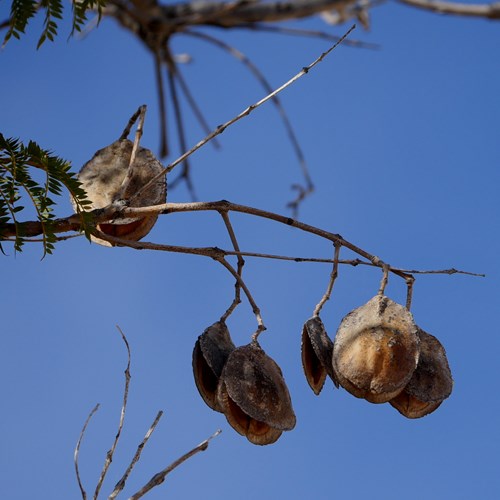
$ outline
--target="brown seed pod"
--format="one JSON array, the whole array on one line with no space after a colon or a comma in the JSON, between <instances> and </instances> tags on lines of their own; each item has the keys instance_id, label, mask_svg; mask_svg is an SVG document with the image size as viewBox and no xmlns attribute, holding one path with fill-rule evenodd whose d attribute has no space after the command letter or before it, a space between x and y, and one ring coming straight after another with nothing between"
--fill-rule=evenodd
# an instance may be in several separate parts
<instances>
[{"instance_id":1,"label":"brown seed pod","mask_svg":"<svg viewBox=\"0 0 500 500\"><path fill-rule=\"evenodd\" d=\"M270 444L276 441L285 430L290 430L295 426L296 418L292 408L291 399L280 368L273 359L266 355L257 342L253 341L249 344L235 349L229 356L220 378L217 394L219 403L230 425L239 433L255 444L262 445Z\"/></svg>"},{"instance_id":2,"label":"brown seed pod","mask_svg":"<svg viewBox=\"0 0 500 500\"><path fill-rule=\"evenodd\" d=\"M391 405L407 418L420 418L436 410L444 400L450 396L453 386L453 380L444 348L437 338L418 328L417 334L420 340L420 355L417 367L404 390L390 401Z\"/></svg>"},{"instance_id":3,"label":"brown seed pod","mask_svg":"<svg viewBox=\"0 0 500 500\"><path fill-rule=\"evenodd\" d=\"M222 412L217 400L217 388L222 371L229 355L235 348L226 325L224 322L220 321L215 323L205 330L198 338L193 349L192 362L194 377L197 388L205 403L211 408L216 411Z\"/></svg>"},{"instance_id":4,"label":"brown seed pod","mask_svg":"<svg viewBox=\"0 0 500 500\"><path fill-rule=\"evenodd\" d=\"M92 204L90 209L103 208L120 199L127 200L164 169L161 164L150 150L139 147L134 162L129 170L129 163L133 146L132 142L126 139L121 139L96 152L92 159L83 166L78 176L83 188ZM97 226L99 230L106 234L134 241L138 241L149 233L158 218L157 213L138 218L119 219L110 223L102 223ZM166 202L166 184L165 177L161 176L142 193L131 201L130 206L137 207L160 204ZM96 237L91 237L94 242L107 246L112 245L108 242Z\"/></svg>"},{"instance_id":5,"label":"brown seed pod","mask_svg":"<svg viewBox=\"0 0 500 500\"><path fill-rule=\"evenodd\" d=\"M338 329L334 342L332 362L334 371L340 384L353 395L373 403L383 403L392 399L403 390L409 381L417 365L419 356L419 342L416 325L410 312L404 307L381 295L377 295L364 305L349 313L342 321Z\"/></svg>"},{"instance_id":6,"label":"brown seed pod","mask_svg":"<svg viewBox=\"0 0 500 500\"><path fill-rule=\"evenodd\" d=\"M324 326L319 316L315 316L306 321L303 327L302 334L301 353L303 369L308 383L315 394L319 395L323 387L327 374L333 381L338 388L338 383L333 372L332 361L333 343L328 336Z\"/></svg>"}]
</instances>

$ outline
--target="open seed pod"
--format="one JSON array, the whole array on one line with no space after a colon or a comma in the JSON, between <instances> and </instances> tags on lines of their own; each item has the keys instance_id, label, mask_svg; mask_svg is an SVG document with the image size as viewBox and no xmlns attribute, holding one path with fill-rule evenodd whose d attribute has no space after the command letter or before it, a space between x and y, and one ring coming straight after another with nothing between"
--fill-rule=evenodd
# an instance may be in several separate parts
<instances>
[{"instance_id":1,"label":"open seed pod","mask_svg":"<svg viewBox=\"0 0 500 500\"><path fill-rule=\"evenodd\" d=\"M436 410L444 400L450 396L453 386L453 380L444 348L437 338L427 333L419 328L417 333L420 339L420 355L417 367L404 390L390 401L391 405L407 418L420 418Z\"/></svg>"},{"instance_id":2,"label":"open seed pod","mask_svg":"<svg viewBox=\"0 0 500 500\"><path fill-rule=\"evenodd\" d=\"M220 321L215 323L208 328L198 337L193 350L192 363L195 382L199 392L206 404L211 408L216 411L222 412L217 400L217 388L222 371L229 355L235 348L226 325L224 322Z\"/></svg>"},{"instance_id":3,"label":"open seed pod","mask_svg":"<svg viewBox=\"0 0 500 500\"><path fill-rule=\"evenodd\" d=\"M253 341L249 344L235 349L229 356L219 381L217 394L219 403L230 425L239 433L255 444L262 445L270 444L276 441L284 431L293 429L296 419L291 403L291 399L280 368L273 359L266 355L257 342Z\"/></svg>"},{"instance_id":4,"label":"open seed pod","mask_svg":"<svg viewBox=\"0 0 500 500\"><path fill-rule=\"evenodd\" d=\"M333 343L328 336L324 326L319 316L315 316L306 321L303 327L302 334L301 353L303 369L308 383L315 394L319 395L323 387L327 374L333 381L338 388L338 383L334 374L332 364Z\"/></svg>"},{"instance_id":5,"label":"open seed pod","mask_svg":"<svg viewBox=\"0 0 500 500\"><path fill-rule=\"evenodd\" d=\"M364 305L349 313L342 321L338 329L334 342L332 362L337 379L344 388L356 397L363 398L373 403L383 403L392 399L403 390L412 376L418 362L419 354L419 340L415 323L411 314L407 309L383 295L377 295Z\"/></svg>"},{"instance_id":6,"label":"open seed pod","mask_svg":"<svg viewBox=\"0 0 500 500\"><path fill-rule=\"evenodd\" d=\"M129 163L132 151L133 143L127 139L121 139L96 152L92 159L85 164L80 171L78 177L92 205L89 209L102 208L120 199L127 200L164 169L161 164L150 150L140 147L138 148L135 160L129 170ZM158 215L154 214L138 218L117 219L111 223L102 223L97 226L99 230L106 234L130 240L137 241L147 235L156 222ZM166 184L165 177L161 176L142 193L131 201L130 206L137 207L154 205L164 203L166 199ZM91 237L94 242L107 246L112 245L108 242L96 237Z\"/></svg>"}]
</instances>

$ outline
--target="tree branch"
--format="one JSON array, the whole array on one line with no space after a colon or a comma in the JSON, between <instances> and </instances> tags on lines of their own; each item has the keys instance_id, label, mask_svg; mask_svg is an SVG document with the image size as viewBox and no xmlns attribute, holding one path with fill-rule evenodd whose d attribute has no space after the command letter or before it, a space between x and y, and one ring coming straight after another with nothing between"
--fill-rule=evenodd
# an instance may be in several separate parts
<instances>
[{"instance_id":1,"label":"tree branch","mask_svg":"<svg viewBox=\"0 0 500 500\"><path fill-rule=\"evenodd\" d=\"M164 482L166 476L185 461L201 451L205 451L208 447L209 441L217 436L221 433L221 430L217 430L214 434L194 448L176 460L166 468L156 474L137 492L130 497L129 500L137 500L145 495L149 491Z\"/></svg>"},{"instance_id":2,"label":"tree branch","mask_svg":"<svg viewBox=\"0 0 500 500\"><path fill-rule=\"evenodd\" d=\"M443 14L447 14L471 17L479 17L494 20L500 20L500 2L496 2L489 4L468 4L453 2L426 0L398 0L399 2L410 6Z\"/></svg>"}]
</instances>

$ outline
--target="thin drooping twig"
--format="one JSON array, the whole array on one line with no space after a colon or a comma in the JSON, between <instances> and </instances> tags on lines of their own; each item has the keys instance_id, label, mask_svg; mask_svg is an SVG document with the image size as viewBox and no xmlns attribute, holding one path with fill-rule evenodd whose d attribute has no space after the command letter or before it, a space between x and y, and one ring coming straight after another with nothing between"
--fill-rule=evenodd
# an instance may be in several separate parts
<instances>
[{"instance_id":1,"label":"thin drooping twig","mask_svg":"<svg viewBox=\"0 0 500 500\"><path fill-rule=\"evenodd\" d=\"M307 66L302 68L302 70L289 80L278 88L257 102L249 106L235 117L221 125L215 130L200 141L188 151L182 155L151 179L149 183L145 184L141 189L137 191L130 201L141 194L162 176L168 173L208 142L225 131L230 126L250 114L260 106L271 99L306 74L318 64L347 38L351 32L356 28L354 24L341 38L337 43L324 52L315 60Z\"/></svg>"},{"instance_id":2,"label":"thin drooping twig","mask_svg":"<svg viewBox=\"0 0 500 500\"><path fill-rule=\"evenodd\" d=\"M341 245L335 242L334 247L334 251L333 266L326 292L325 293L320 301L316 306L313 312L313 316L319 316L320 313L323 306L330 298L334 283L338 275L339 253L340 255Z\"/></svg>"},{"instance_id":3,"label":"thin drooping twig","mask_svg":"<svg viewBox=\"0 0 500 500\"><path fill-rule=\"evenodd\" d=\"M126 347L128 357L127 366L124 373L125 375L125 383L123 396L123 400L120 417L118 428L114 441L109 451L107 452L105 461L94 493L94 500L97 500L100 490L113 458L114 453L122 432L124 421L128 398L128 394L131 375L130 372L130 363L131 357L129 344L126 337L120 327L117 325L118 330Z\"/></svg>"},{"instance_id":4,"label":"thin drooping twig","mask_svg":"<svg viewBox=\"0 0 500 500\"><path fill-rule=\"evenodd\" d=\"M184 78L177 63L174 67L175 71L174 75L187 101L199 123L201 127L206 134L210 134L211 130L201 111ZM211 143L215 149L220 149L220 142L215 138Z\"/></svg>"},{"instance_id":5,"label":"thin drooping twig","mask_svg":"<svg viewBox=\"0 0 500 500\"><path fill-rule=\"evenodd\" d=\"M118 494L122 491L131 472L136 463L140 460L141 455L144 448L159 422L159 421L163 414L163 411L159 411L154 421L147 432L143 440L138 447L134 456L131 462L127 468L125 472L121 478L117 483L112 493L109 495L108 500L112 500L116 498Z\"/></svg>"},{"instance_id":6,"label":"thin drooping twig","mask_svg":"<svg viewBox=\"0 0 500 500\"><path fill-rule=\"evenodd\" d=\"M298 207L301 201L314 191L314 187L305 158L305 157L297 137L286 112L278 96L273 96L272 101L276 108L284 125L286 132L291 143L301 169L305 184L304 186L295 184L294 187L299 193L295 200L291 201L288 205L293 211L293 216L296 217L298 212ZM240 61L253 75L262 86L267 93L273 93L273 88L258 67L243 53L234 47L218 39L207 34L187 29L184 33L204 40L220 48Z\"/></svg>"},{"instance_id":7,"label":"thin drooping twig","mask_svg":"<svg viewBox=\"0 0 500 500\"><path fill-rule=\"evenodd\" d=\"M182 154L188 150L185 134L184 124L182 119L182 115L179 101L177 93L176 80L174 77L176 70L176 65L167 47L165 59L166 61L169 88L174 110L174 114L178 136L180 149L180 153ZM197 198L190 174L190 164L187 157L182 166L183 167L180 176L175 180L184 179L192 200L197 202ZM174 181L169 184L172 190L175 186L176 182Z\"/></svg>"},{"instance_id":8,"label":"thin drooping twig","mask_svg":"<svg viewBox=\"0 0 500 500\"><path fill-rule=\"evenodd\" d=\"M137 500L142 497L148 492L155 487L158 486L164 482L166 476L185 461L198 453L207 449L210 441L221 433L221 430L217 430L214 434L194 448L180 457L164 469L156 474L138 491L131 496L128 500Z\"/></svg>"},{"instance_id":9,"label":"thin drooping twig","mask_svg":"<svg viewBox=\"0 0 500 500\"><path fill-rule=\"evenodd\" d=\"M237 272L241 279L242 276L242 272L245 262L241 254L238 242L237 241L236 236L230 221L229 216L227 211L220 211L219 213L223 219L226 229L227 230L235 252L237 256ZM225 322L230 315L234 310L241 302L241 293L240 295L241 287L240 283L237 279L235 282L235 295L233 300L230 306L222 316L220 321Z\"/></svg>"},{"instance_id":10,"label":"thin drooping twig","mask_svg":"<svg viewBox=\"0 0 500 500\"><path fill-rule=\"evenodd\" d=\"M268 25L261 23L251 23L247 24L238 25L238 29L248 29L252 31L265 32L295 36L300 36L320 39L334 42L338 41L340 37L324 31L295 28L273 25ZM347 39L343 43L343 45L351 47L371 49L379 49L380 45L373 43Z\"/></svg>"},{"instance_id":11,"label":"thin drooping twig","mask_svg":"<svg viewBox=\"0 0 500 500\"><path fill-rule=\"evenodd\" d=\"M246 285L242 278L234 268L228 263L226 259L222 258L216 258L216 260L228 270L238 282L241 288L244 292L252 308L253 314L255 315L257 323L257 329L252 336L252 340L256 341L258 337L261 333L267 329L264 324L260 310L255 301L250 291Z\"/></svg>"},{"instance_id":12,"label":"thin drooping twig","mask_svg":"<svg viewBox=\"0 0 500 500\"><path fill-rule=\"evenodd\" d=\"M157 47L154 52L155 73L156 79L156 84L158 91L158 96L160 120L160 157L163 158L167 156L169 152L167 131L166 102L164 92L164 88L162 72L162 59L159 52L161 50Z\"/></svg>"},{"instance_id":13,"label":"thin drooping twig","mask_svg":"<svg viewBox=\"0 0 500 500\"><path fill-rule=\"evenodd\" d=\"M86 492L83 486L80 476L79 469L79 465L78 461L80 448L86 429L92 417L96 412L99 408L99 404L96 404L89 414L85 422L80 434L74 453L74 461L76 476L77 480L83 500L86 500L87 496Z\"/></svg>"}]
</instances>

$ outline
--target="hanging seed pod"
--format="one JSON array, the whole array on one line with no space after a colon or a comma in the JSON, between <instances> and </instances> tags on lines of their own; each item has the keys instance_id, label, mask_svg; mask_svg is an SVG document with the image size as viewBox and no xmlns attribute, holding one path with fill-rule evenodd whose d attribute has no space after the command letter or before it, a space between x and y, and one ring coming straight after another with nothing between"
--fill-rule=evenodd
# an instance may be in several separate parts
<instances>
[{"instance_id":1,"label":"hanging seed pod","mask_svg":"<svg viewBox=\"0 0 500 500\"><path fill-rule=\"evenodd\" d=\"M280 368L273 359L266 355L257 342L254 342L236 349L230 354L222 373L217 391L218 401L230 425L239 433L255 444L262 445L270 444L276 441L284 431L294 429L296 418L292 408L291 399Z\"/></svg>"},{"instance_id":2,"label":"hanging seed pod","mask_svg":"<svg viewBox=\"0 0 500 500\"><path fill-rule=\"evenodd\" d=\"M224 322L220 321L215 323L204 331L198 338L195 344L192 357L192 363L195 382L199 392L206 404L212 409L216 411L222 412L217 400L217 388L222 371L229 355L235 348L226 325Z\"/></svg>"},{"instance_id":3,"label":"hanging seed pod","mask_svg":"<svg viewBox=\"0 0 500 500\"><path fill-rule=\"evenodd\" d=\"M391 405L407 418L420 418L436 410L444 400L450 396L453 386L453 380L444 348L437 338L418 328L418 334L420 341L420 354L417 367L404 390L390 401Z\"/></svg>"},{"instance_id":4,"label":"hanging seed pod","mask_svg":"<svg viewBox=\"0 0 500 500\"><path fill-rule=\"evenodd\" d=\"M419 342L416 325L410 312L405 308L382 295L377 295L364 305L349 313L342 321L335 338L333 350L333 368L339 382L345 389L356 397L363 398L373 403L381 403L389 401L402 391L409 381L417 365L419 356Z\"/></svg>"},{"instance_id":5,"label":"hanging seed pod","mask_svg":"<svg viewBox=\"0 0 500 500\"><path fill-rule=\"evenodd\" d=\"M301 353L303 369L308 383L315 394L319 395L323 387L327 374L333 381L337 388L339 386L334 374L332 364L333 343L328 336L324 326L319 316L315 316L306 321L303 327L302 334Z\"/></svg>"},{"instance_id":6,"label":"hanging seed pod","mask_svg":"<svg viewBox=\"0 0 500 500\"><path fill-rule=\"evenodd\" d=\"M135 194L152 179L162 171L163 167L150 150L139 147L134 162L129 170L129 163L133 147L133 143L127 139L121 139L96 152L92 159L83 166L78 176L83 188L92 204L90 209L103 208L120 199L127 200ZM102 223L97 226L99 230L108 235L115 236L129 240L138 241L149 233L158 218L157 213L138 218L117 219L111 223ZM138 196L131 201L130 206L135 207L149 206L164 203L166 199L166 184L165 177L161 176ZM111 246L110 242L92 236L94 242L107 246Z\"/></svg>"}]
</instances>

